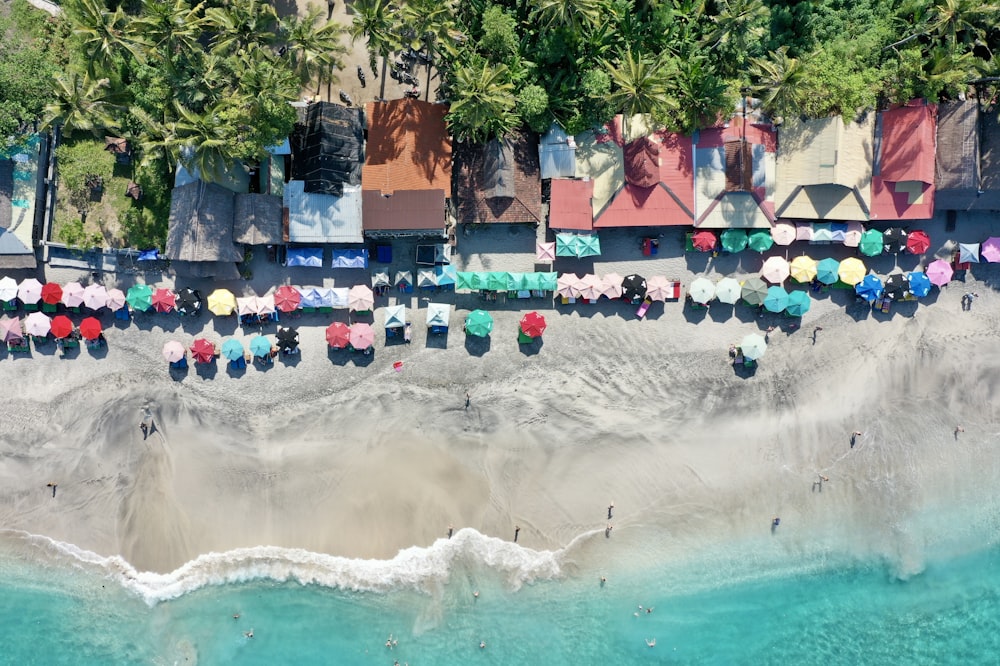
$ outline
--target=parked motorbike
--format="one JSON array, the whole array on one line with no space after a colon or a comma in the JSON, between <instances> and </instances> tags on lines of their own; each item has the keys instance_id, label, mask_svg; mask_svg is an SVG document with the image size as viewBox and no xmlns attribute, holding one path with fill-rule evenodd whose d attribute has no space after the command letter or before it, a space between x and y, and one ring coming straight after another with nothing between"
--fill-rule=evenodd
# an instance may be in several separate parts
<instances>
[{"instance_id":1,"label":"parked motorbike","mask_svg":"<svg viewBox=\"0 0 1000 666\"><path fill-rule=\"evenodd\" d=\"M366 77L362 67L359 65L357 68L357 74L362 87L362 88L366 87Z\"/></svg>"},{"instance_id":2,"label":"parked motorbike","mask_svg":"<svg viewBox=\"0 0 1000 666\"><path fill-rule=\"evenodd\" d=\"M419 87L414 86L413 88L404 92L404 97L412 99L419 99L420 91Z\"/></svg>"},{"instance_id":3,"label":"parked motorbike","mask_svg":"<svg viewBox=\"0 0 1000 666\"><path fill-rule=\"evenodd\" d=\"M339 96L341 102L348 106L353 106L353 101L349 95L344 91L340 89Z\"/></svg>"}]
</instances>

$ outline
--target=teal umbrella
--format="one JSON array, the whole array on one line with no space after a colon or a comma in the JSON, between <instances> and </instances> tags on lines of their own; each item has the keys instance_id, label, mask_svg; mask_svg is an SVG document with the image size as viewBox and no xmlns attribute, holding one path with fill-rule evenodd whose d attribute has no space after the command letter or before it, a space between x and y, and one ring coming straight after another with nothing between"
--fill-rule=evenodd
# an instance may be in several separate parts
<instances>
[{"instance_id":1,"label":"teal umbrella","mask_svg":"<svg viewBox=\"0 0 1000 666\"><path fill-rule=\"evenodd\" d=\"M258 335L251 340L249 345L250 351L255 357L266 357L270 354L272 346L271 342L266 337Z\"/></svg>"},{"instance_id":2,"label":"teal umbrella","mask_svg":"<svg viewBox=\"0 0 1000 666\"><path fill-rule=\"evenodd\" d=\"M539 288L544 291L555 291L558 287L557 282L558 274L554 272L537 273L540 277Z\"/></svg>"},{"instance_id":3,"label":"teal umbrella","mask_svg":"<svg viewBox=\"0 0 1000 666\"><path fill-rule=\"evenodd\" d=\"M771 312L779 313L785 310L788 304L789 296L783 287L776 286L771 286L768 290L767 294L763 302L764 308Z\"/></svg>"},{"instance_id":4,"label":"teal umbrella","mask_svg":"<svg viewBox=\"0 0 1000 666\"><path fill-rule=\"evenodd\" d=\"M756 230L749 235L748 242L748 246L752 249L758 252L763 252L768 250L773 246L774 242L770 232L765 230Z\"/></svg>"},{"instance_id":5,"label":"teal umbrella","mask_svg":"<svg viewBox=\"0 0 1000 666\"><path fill-rule=\"evenodd\" d=\"M600 241L598 235L577 235L577 257L584 257L599 256L601 253Z\"/></svg>"},{"instance_id":6,"label":"teal umbrella","mask_svg":"<svg viewBox=\"0 0 1000 666\"><path fill-rule=\"evenodd\" d=\"M723 250L730 253L740 252L746 248L748 244L748 239L747 232L742 229L727 229L721 233L720 239Z\"/></svg>"},{"instance_id":7,"label":"teal umbrella","mask_svg":"<svg viewBox=\"0 0 1000 666\"><path fill-rule=\"evenodd\" d=\"M883 232L873 229L869 229L863 232L859 246L859 251L866 256L877 256L883 252L884 242Z\"/></svg>"},{"instance_id":8,"label":"teal umbrella","mask_svg":"<svg viewBox=\"0 0 1000 666\"><path fill-rule=\"evenodd\" d=\"M126 297L126 301L133 311L146 311L150 309L152 305L152 290L148 285L142 284L137 284L129 288Z\"/></svg>"},{"instance_id":9,"label":"teal umbrella","mask_svg":"<svg viewBox=\"0 0 1000 666\"><path fill-rule=\"evenodd\" d=\"M556 257L566 256L573 257L577 256L577 237L575 234L563 233L556 234Z\"/></svg>"},{"instance_id":10,"label":"teal umbrella","mask_svg":"<svg viewBox=\"0 0 1000 666\"><path fill-rule=\"evenodd\" d=\"M244 349L241 343L235 339L229 339L222 344L221 352L222 356L228 360L233 361L243 357L244 353Z\"/></svg>"},{"instance_id":11,"label":"teal umbrella","mask_svg":"<svg viewBox=\"0 0 1000 666\"><path fill-rule=\"evenodd\" d=\"M521 274L520 288L526 290L542 290L542 274L537 272L530 272Z\"/></svg>"},{"instance_id":12,"label":"teal umbrella","mask_svg":"<svg viewBox=\"0 0 1000 666\"><path fill-rule=\"evenodd\" d=\"M508 291L508 274L505 272L494 271L487 274L485 289L492 291Z\"/></svg>"},{"instance_id":13,"label":"teal umbrella","mask_svg":"<svg viewBox=\"0 0 1000 666\"><path fill-rule=\"evenodd\" d=\"M472 272L463 272L459 271L456 276L456 281L455 290L477 290L481 287L475 286L477 283L476 277L476 273Z\"/></svg>"},{"instance_id":14,"label":"teal umbrella","mask_svg":"<svg viewBox=\"0 0 1000 666\"><path fill-rule=\"evenodd\" d=\"M811 301L807 292L799 290L794 290L789 293L786 308L787 314L797 317L803 316L811 308Z\"/></svg>"},{"instance_id":15,"label":"teal umbrella","mask_svg":"<svg viewBox=\"0 0 1000 666\"><path fill-rule=\"evenodd\" d=\"M487 312L483 310L474 310L466 317L465 330L467 334L479 337L485 337L489 335L492 330L494 322L492 316Z\"/></svg>"},{"instance_id":16,"label":"teal umbrella","mask_svg":"<svg viewBox=\"0 0 1000 666\"><path fill-rule=\"evenodd\" d=\"M823 284L832 284L838 281L839 277L839 263L836 259L830 258L826 258L817 263L817 274L816 279Z\"/></svg>"},{"instance_id":17,"label":"teal umbrella","mask_svg":"<svg viewBox=\"0 0 1000 666\"><path fill-rule=\"evenodd\" d=\"M759 306L763 304L768 292L768 286L760 277L750 277L743 284L741 294L742 299L750 306Z\"/></svg>"}]
</instances>

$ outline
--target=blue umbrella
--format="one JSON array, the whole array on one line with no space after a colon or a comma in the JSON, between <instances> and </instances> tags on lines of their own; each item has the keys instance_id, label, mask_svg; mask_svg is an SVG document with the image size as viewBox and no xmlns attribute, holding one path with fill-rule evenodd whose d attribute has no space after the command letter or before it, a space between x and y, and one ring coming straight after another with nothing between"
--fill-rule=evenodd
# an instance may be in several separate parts
<instances>
[{"instance_id":1,"label":"blue umbrella","mask_svg":"<svg viewBox=\"0 0 1000 666\"><path fill-rule=\"evenodd\" d=\"M788 304L789 296L785 289L779 286L770 286L763 303L764 307L770 312L779 313L785 310Z\"/></svg>"},{"instance_id":2,"label":"blue umbrella","mask_svg":"<svg viewBox=\"0 0 1000 666\"><path fill-rule=\"evenodd\" d=\"M931 288L932 284L927 275L923 272L916 271L910 272L907 276L909 283L909 289L912 295L919 298L927 296Z\"/></svg>"},{"instance_id":3,"label":"blue umbrella","mask_svg":"<svg viewBox=\"0 0 1000 666\"><path fill-rule=\"evenodd\" d=\"M837 282L839 278L839 263L836 259L830 258L826 258L817 263L817 280L824 284L833 284Z\"/></svg>"},{"instance_id":4,"label":"blue umbrella","mask_svg":"<svg viewBox=\"0 0 1000 666\"><path fill-rule=\"evenodd\" d=\"M270 341L266 337L258 335L251 340L249 346L251 353L256 357L267 357L270 353L272 346Z\"/></svg>"},{"instance_id":5,"label":"blue umbrella","mask_svg":"<svg viewBox=\"0 0 1000 666\"><path fill-rule=\"evenodd\" d=\"M786 311L790 316L801 317L811 308L811 299L806 291L796 290L789 293Z\"/></svg>"},{"instance_id":6,"label":"blue umbrella","mask_svg":"<svg viewBox=\"0 0 1000 666\"><path fill-rule=\"evenodd\" d=\"M231 361L241 358L244 354L244 350L242 344L237 339L229 339L222 344L221 352L222 356Z\"/></svg>"},{"instance_id":7,"label":"blue umbrella","mask_svg":"<svg viewBox=\"0 0 1000 666\"><path fill-rule=\"evenodd\" d=\"M855 288L857 295L865 298L868 302L872 302L882 296L883 290L883 284L881 279L877 276L873 274L867 274L861 282L856 285Z\"/></svg>"}]
</instances>

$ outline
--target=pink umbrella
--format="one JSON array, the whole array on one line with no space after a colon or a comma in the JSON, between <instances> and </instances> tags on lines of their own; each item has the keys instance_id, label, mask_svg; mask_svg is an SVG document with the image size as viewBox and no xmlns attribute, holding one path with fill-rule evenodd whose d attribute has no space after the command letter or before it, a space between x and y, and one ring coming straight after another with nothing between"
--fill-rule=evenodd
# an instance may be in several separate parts
<instances>
[{"instance_id":1,"label":"pink umbrella","mask_svg":"<svg viewBox=\"0 0 1000 666\"><path fill-rule=\"evenodd\" d=\"M184 358L186 351L183 345L177 341L169 341L164 344L162 352L166 361L170 363L174 363Z\"/></svg>"},{"instance_id":2,"label":"pink umbrella","mask_svg":"<svg viewBox=\"0 0 1000 666\"><path fill-rule=\"evenodd\" d=\"M938 259L931 263L927 268L925 272L931 283L939 287L945 285L952 280L953 270L950 264L944 260Z\"/></svg>"},{"instance_id":3,"label":"pink umbrella","mask_svg":"<svg viewBox=\"0 0 1000 666\"><path fill-rule=\"evenodd\" d=\"M764 263L761 272L761 276L766 280L774 284L780 283L789 277L790 271L790 267L788 261L782 257L778 256L774 256L767 259Z\"/></svg>"},{"instance_id":4,"label":"pink umbrella","mask_svg":"<svg viewBox=\"0 0 1000 666\"><path fill-rule=\"evenodd\" d=\"M51 327L51 319L45 314L41 312L33 312L27 316L24 322L24 330L29 335L37 337L42 337L48 335Z\"/></svg>"},{"instance_id":5,"label":"pink umbrella","mask_svg":"<svg viewBox=\"0 0 1000 666\"><path fill-rule=\"evenodd\" d=\"M561 273L557 279L557 292L560 296L567 297L576 297L574 287L579 280L578 275L571 273Z\"/></svg>"},{"instance_id":6,"label":"pink umbrella","mask_svg":"<svg viewBox=\"0 0 1000 666\"><path fill-rule=\"evenodd\" d=\"M811 241L813 237L813 231L811 223L800 223L795 223L796 235L796 240Z\"/></svg>"},{"instance_id":7,"label":"pink umbrella","mask_svg":"<svg viewBox=\"0 0 1000 666\"><path fill-rule=\"evenodd\" d=\"M844 235L843 245L847 247L858 247L864 230L862 223L857 221L851 221L847 223L847 228Z\"/></svg>"},{"instance_id":8,"label":"pink umbrella","mask_svg":"<svg viewBox=\"0 0 1000 666\"><path fill-rule=\"evenodd\" d=\"M772 225L771 234L775 244L783 246L787 246L796 240L796 228L792 223L780 221Z\"/></svg>"},{"instance_id":9,"label":"pink umbrella","mask_svg":"<svg viewBox=\"0 0 1000 666\"><path fill-rule=\"evenodd\" d=\"M0 338L4 342L13 342L23 340L23 334L21 324L19 317L9 318L5 317L0 320Z\"/></svg>"},{"instance_id":10,"label":"pink umbrella","mask_svg":"<svg viewBox=\"0 0 1000 666\"><path fill-rule=\"evenodd\" d=\"M70 282L63 289L62 303L67 307L80 307L84 302L85 290L79 282Z\"/></svg>"},{"instance_id":11,"label":"pink umbrella","mask_svg":"<svg viewBox=\"0 0 1000 666\"><path fill-rule=\"evenodd\" d=\"M107 306L108 300L108 293L105 287L100 284L90 284L84 289L83 298L84 305L89 309L96 310Z\"/></svg>"},{"instance_id":12,"label":"pink umbrella","mask_svg":"<svg viewBox=\"0 0 1000 666\"><path fill-rule=\"evenodd\" d=\"M602 295L611 299L616 299L621 298L623 290L622 287L623 277L616 273L610 273L603 276L602 283Z\"/></svg>"},{"instance_id":13,"label":"pink umbrella","mask_svg":"<svg viewBox=\"0 0 1000 666\"><path fill-rule=\"evenodd\" d=\"M980 256L988 262L993 263L1000 262L1000 237L990 237L981 244Z\"/></svg>"},{"instance_id":14,"label":"pink umbrella","mask_svg":"<svg viewBox=\"0 0 1000 666\"><path fill-rule=\"evenodd\" d=\"M119 289L111 289L107 291L107 301L106 306L110 309L116 311L124 307L126 303L126 295Z\"/></svg>"},{"instance_id":15,"label":"pink umbrella","mask_svg":"<svg viewBox=\"0 0 1000 666\"><path fill-rule=\"evenodd\" d=\"M18 287L18 297L24 304L37 304L41 298L41 294L43 286L36 278L29 278L22 281Z\"/></svg>"},{"instance_id":16,"label":"pink umbrella","mask_svg":"<svg viewBox=\"0 0 1000 666\"><path fill-rule=\"evenodd\" d=\"M373 346L375 337L374 331L370 325L366 323L356 323L350 326L350 334L349 341L351 346L356 350L364 350Z\"/></svg>"},{"instance_id":17,"label":"pink umbrella","mask_svg":"<svg viewBox=\"0 0 1000 666\"><path fill-rule=\"evenodd\" d=\"M589 274L581 277L579 291L580 297L588 300L595 301L601 296L603 288L603 281L595 275Z\"/></svg>"},{"instance_id":18,"label":"pink umbrella","mask_svg":"<svg viewBox=\"0 0 1000 666\"><path fill-rule=\"evenodd\" d=\"M351 287L348 295L349 309L353 311L363 312L372 310L374 303L374 293L370 288L364 285L356 285Z\"/></svg>"},{"instance_id":19,"label":"pink umbrella","mask_svg":"<svg viewBox=\"0 0 1000 666\"><path fill-rule=\"evenodd\" d=\"M663 301L673 296L673 282L668 280L663 276L652 276L647 279L647 290L646 297L653 301Z\"/></svg>"},{"instance_id":20,"label":"pink umbrella","mask_svg":"<svg viewBox=\"0 0 1000 666\"><path fill-rule=\"evenodd\" d=\"M555 242L536 243L536 260L540 262L554 262L556 257L555 250Z\"/></svg>"}]
</instances>

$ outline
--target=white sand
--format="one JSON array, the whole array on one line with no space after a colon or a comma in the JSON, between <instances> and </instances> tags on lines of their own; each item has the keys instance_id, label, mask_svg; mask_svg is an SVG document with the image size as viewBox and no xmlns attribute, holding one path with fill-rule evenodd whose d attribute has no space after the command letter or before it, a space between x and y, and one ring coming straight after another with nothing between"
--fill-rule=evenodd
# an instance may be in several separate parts
<instances>
[{"instance_id":1,"label":"white sand","mask_svg":"<svg viewBox=\"0 0 1000 666\"><path fill-rule=\"evenodd\" d=\"M928 507L992 498L999 460L992 450L997 424L996 379L1000 374L995 266L980 265L969 276L921 304L900 304L891 316L865 314L844 291L822 295L797 331L777 330L755 376L739 376L727 362L728 345L750 332L791 321L720 308L688 317L682 303L656 304L644 322L625 304L558 307L532 300L550 322L540 351L527 356L515 342L520 305L492 306L497 322L488 352L469 353L460 327L464 313L482 303L474 295L449 296L459 307L444 349L425 341L423 297L411 297L414 342L385 348L380 332L373 361L365 368L343 351L329 359L322 333L329 315L301 317L302 354L294 363L231 378L222 363L212 378L193 367L180 382L171 377L159 350L169 338L189 343L202 331L219 342L234 322L148 314L126 329L110 328L106 357L58 358L52 346L27 356L0 358L7 393L0 409L0 526L53 537L102 554L120 553L140 569L168 571L201 553L258 545L279 545L363 557L388 557L404 546L428 544L446 533L449 524L511 539L515 523L522 527L519 544L537 548L557 547L590 530L604 530L608 502L616 502L614 538L639 539L650 530L669 535L680 551L723 536L761 533L775 513L781 515L783 535L840 540L862 550L884 549L893 531ZM642 259L634 234L602 234L605 252L597 272L664 274L688 282L708 259L682 255L677 237L666 236L658 259ZM461 237L461 264L518 270L533 267L532 233L495 229ZM718 257L709 274L759 268L758 256ZM285 273L258 262L253 285L262 293ZM147 404L158 428L145 442L137 425ZM957 239L978 241L990 231L963 221ZM960 311L959 298L968 289L980 294L971 312ZM794 246L822 258L843 249ZM937 248L945 245L941 223L928 226ZM852 451L847 440L854 428L866 432ZM830 477L821 494L812 487L819 473ZM318 283L296 270L292 282ZM900 257L900 266L916 266L916 257ZM410 261L398 250L394 269ZM893 259L876 261L883 275ZM44 484L58 482L55 500Z\"/></svg>"}]
</instances>

